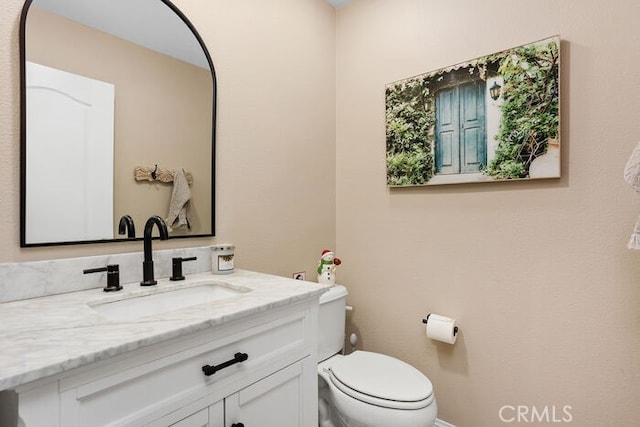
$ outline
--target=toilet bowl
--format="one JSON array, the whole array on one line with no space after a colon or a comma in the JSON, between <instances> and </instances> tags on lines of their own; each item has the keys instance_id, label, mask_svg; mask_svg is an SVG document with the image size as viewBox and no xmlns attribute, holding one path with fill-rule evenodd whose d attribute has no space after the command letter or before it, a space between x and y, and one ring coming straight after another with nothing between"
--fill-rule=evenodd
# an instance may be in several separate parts
<instances>
[{"instance_id":1,"label":"toilet bowl","mask_svg":"<svg viewBox=\"0 0 640 427\"><path fill-rule=\"evenodd\" d=\"M356 351L348 355L339 354L344 342L344 330L345 308L347 292L343 286L337 285L321 296L319 315L319 357L321 361L318 365L319 385L319 427L431 427L437 417L437 405L432 385L429 379L414 367L398 359L382 354L364 351Z\"/></svg>"}]
</instances>

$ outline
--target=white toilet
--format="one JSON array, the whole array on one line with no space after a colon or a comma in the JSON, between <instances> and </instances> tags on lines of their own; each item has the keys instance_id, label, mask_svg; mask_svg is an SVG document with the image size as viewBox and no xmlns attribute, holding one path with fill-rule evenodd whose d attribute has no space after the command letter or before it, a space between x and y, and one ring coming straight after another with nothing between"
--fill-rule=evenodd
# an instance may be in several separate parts
<instances>
[{"instance_id":1,"label":"white toilet","mask_svg":"<svg viewBox=\"0 0 640 427\"><path fill-rule=\"evenodd\" d=\"M345 356L340 354L344 343L346 297L348 293L344 286L336 285L320 297L318 332L319 336L318 349L319 423L319 427L431 427L436 419L437 407L432 385L429 379L414 367L393 357L365 351L357 351Z\"/></svg>"}]
</instances>

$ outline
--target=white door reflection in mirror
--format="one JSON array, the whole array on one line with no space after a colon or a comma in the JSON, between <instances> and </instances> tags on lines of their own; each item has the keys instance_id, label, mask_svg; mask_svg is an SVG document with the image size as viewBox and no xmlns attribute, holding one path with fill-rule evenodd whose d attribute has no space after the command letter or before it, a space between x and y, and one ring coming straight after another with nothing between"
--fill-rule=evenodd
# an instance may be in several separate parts
<instances>
[{"instance_id":1,"label":"white door reflection in mirror","mask_svg":"<svg viewBox=\"0 0 640 427\"><path fill-rule=\"evenodd\" d=\"M27 61L26 104L28 145L26 154L28 167L26 171L26 221L27 241L33 243L73 240L90 240L113 239L113 163L114 141L114 85Z\"/></svg>"}]
</instances>

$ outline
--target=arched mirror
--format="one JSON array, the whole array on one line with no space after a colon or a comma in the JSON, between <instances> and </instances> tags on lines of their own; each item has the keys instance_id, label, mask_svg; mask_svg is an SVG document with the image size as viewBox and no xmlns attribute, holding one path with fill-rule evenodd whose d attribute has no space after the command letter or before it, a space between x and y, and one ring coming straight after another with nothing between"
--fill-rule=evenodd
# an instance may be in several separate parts
<instances>
[{"instance_id":1,"label":"arched mirror","mask_svg":"<svg viewBox=\"0 0 640 427\"><path fill-rule=\"evenodd\" d=\"M169 0L26 0L20 24L21 81L21 247L123 241L128 236L119 234L120 219L128 214L136 225L134 239L141 238L145 220L154 214L171 220L171 237L200 237L214 235L214 211L216 83L214 67L204 43L188 19Z\"/></svg>"}]
</instances>

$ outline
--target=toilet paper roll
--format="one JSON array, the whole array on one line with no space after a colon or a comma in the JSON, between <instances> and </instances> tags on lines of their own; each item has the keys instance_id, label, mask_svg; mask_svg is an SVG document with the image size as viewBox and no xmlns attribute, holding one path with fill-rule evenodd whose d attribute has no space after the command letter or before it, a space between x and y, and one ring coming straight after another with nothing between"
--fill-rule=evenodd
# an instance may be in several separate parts
<instances>
[{"instance_id":1,"label":"toilet paper roll","mask_svg":"<svg viewBox=\"0 0 640 427\"><path fill-rule=\"evenodd\" d=\"M429 338L451 344L455 344L457 337L457 327L455 319L435 314L429 314L426 326L426 334Z\"/></svg>"}]
</instances>

